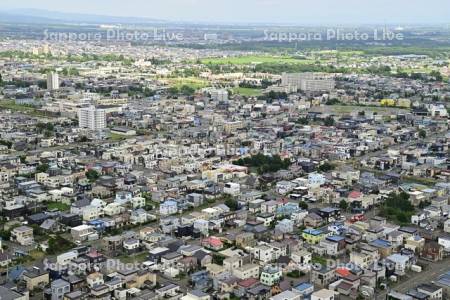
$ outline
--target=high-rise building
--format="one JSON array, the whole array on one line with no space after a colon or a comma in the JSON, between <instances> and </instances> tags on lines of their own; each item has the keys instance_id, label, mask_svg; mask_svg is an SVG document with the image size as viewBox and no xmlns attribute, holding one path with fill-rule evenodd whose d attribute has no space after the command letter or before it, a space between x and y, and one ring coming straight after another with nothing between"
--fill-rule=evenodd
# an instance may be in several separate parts
<instances>
[{"instance_id":1,"label":"high-rise building","mask_svg":"<svg viewBox=\"0 0 450 300\"><path fill-rule=\"evenodd\" d=\"M82 128L86 128L92 130L100 130L106 128L106 111L103 109L98 109L94 106L90 106L82 108L79 109L78 114L79 127Z\"/></svg>"},{"instance_id":2,"label":"high-rise building","mask_svg":"<svg viewBox=\"0 0 450 300\"><path fill-rule=\"evenodd\" d=\"M47 74L47 89L51 91L54 90L58 90L59 88L59 77L57 73L55 72L51 72Z\"/></svg>"},{"instance_id":3,"label":"high-rise building","mask_svg":"<svg viewBox=\"0 0 450 300\"><path fill-rule=\"evenodd\" d=\"M211 96L211 99L215 101L228 101L228 91L224 89L215 89L210 92Z\"/></svg>"},{"instance_id":4,"label":"high-rise building","mask_svg":"<svg viewBox=\"0 0 450 300\"><path fill-rule=\"evenodd\" d=\"M307 92L332 91L335 87L335 81L331 76L320 73L312 73L309 72L305 73L282 73L282 86L290 87L293 91L298 89Z\"/></svg>"}]
</instances>

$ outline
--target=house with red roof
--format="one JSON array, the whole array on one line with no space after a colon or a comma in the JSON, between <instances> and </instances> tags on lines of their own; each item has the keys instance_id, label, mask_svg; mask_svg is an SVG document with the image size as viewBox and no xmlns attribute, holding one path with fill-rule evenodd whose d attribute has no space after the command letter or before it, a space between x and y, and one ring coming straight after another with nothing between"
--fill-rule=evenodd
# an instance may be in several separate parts
<instances>
[{"instance_id":1,"label":"house with red roof","mask_svg":"<svg viewBox=\"0 0 450 300\"><path fill-rule=\"evenodd\" d=\"M202 240L202 246L212 250L218 251L224 248L224 245L221 239L217 237L212 236Z\"/></svg>"}]
</instances>

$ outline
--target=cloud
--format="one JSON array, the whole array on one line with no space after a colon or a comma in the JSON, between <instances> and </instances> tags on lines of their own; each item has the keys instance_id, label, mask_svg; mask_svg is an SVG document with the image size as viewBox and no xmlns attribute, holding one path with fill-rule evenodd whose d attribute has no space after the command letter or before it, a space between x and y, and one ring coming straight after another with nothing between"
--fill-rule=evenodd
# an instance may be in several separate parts
<instances>
[{"instance_id":1,"label":"cloud","mask_svg":"<svg viewBox=\"0 0 450 300\"><path fill-rule=\"evenodd\" d=\"M399 23L410 22L418 23L423 22L448 22L450 18L450 1L446 0L312 0L126 0L80 0L74 1L36 0L2 0L2 9L19 8L37 8L69 12L103 14L122 16L140 16L163 19L198 21L255 22L274 22L287 23L291 22L334 23L374 23L395 22Z\"/></svg>"}]
</instances>

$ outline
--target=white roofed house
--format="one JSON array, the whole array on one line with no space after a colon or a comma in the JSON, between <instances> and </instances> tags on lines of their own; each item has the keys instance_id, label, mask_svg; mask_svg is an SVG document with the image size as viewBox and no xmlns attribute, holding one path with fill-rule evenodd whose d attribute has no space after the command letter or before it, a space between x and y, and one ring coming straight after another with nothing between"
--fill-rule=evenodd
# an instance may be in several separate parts
<instances>
[{"instance_id":1,"label":"white roofed house","mask_svg":"<svg viewBox=\"0 0 450 300\"><path fill-rule=\"evenodd\" d=\"M82 212L82 217L84 221L91 221L96 219L103 215L103 208L97 206L89 205L84 208Z\"/></svg>"},{"instance_id":2,"label":"white roofed house","mask_svg":"<svg viewBox=\"0 0 450 300\"><path fill-rule=\"evenodd\" d=\"M123 247L127 254L131 254L136 253L140 251L140 241L137 239L131 238L133 239L130 239L123 241Z\"/></svg>"},{"instance_id":3,"label":"white roofed house","mask_svg":"<svg viewBox=\"0 0 450 300\"><path fill-rule=\"evenodd\" d=\"M277 225L276 224L275 229L283 233L292 233L294 230L294 221L288 219L284 219L280 221L279 221Z\"/></svg>"},{"instance_id":4,"label":"white roofed house","mask_svg":"<svg viewBox=\"0 0 450 300\"><path fill-rule=\"evenodd\" d=\"M135 225L137 224L141 224L146 223L149 219L148 213L144 209L140 208L133 211L132 212L130 218L130 222Z\"/></svg>"},{"instance_id":5,"label":"white roofed house","mask_svg":"<svg viewBox=\"0 0 450 300\"><path fill-rule=\"evenodd\" d=\"M76 241L84 241L88 239L89 235L93 234L96 232L93 226L89 225L80 225L75 227L74 226L71 230L71 232L72 238Z\"/></svg>"},{"instance_id":6,"label":"white roofed house","mask_svg":"<svg viewBox=\"0 0 450 300\"><path fill-rule=\"evenodd\" d=\"M120 191L116 193L116 196L114 202L119 203L117 204L123 205L131 202L133 197L132 193L127 191Z\"/></svg>"},{"instance_id":7,"label":"white roofed house","mask_svg":"<svg viewBox=\"0 0 450 300\"><path fill-rule=\"evenodd\" d=\"M144 207L146 202L145 199L146 198L140 197L134 197L131 199L132 207L135 209Z\"/></svg>"},{"instance_id":8,"label":"white roofed house","mask_svg":"<svg viewBox=\"0 0 450 300\"><path fill-rule=\"evenodd\" d=\"M181 300L210 300L211 298L212 297L208 294L200 290L192 290L187 293L187 295L186 295L181 298Z\"/></svg>"},{"instance_id":9,"label":"white roofed house","mask_svg":"<svg viewBox=\"0 0 450 300\"><path fill-rule=\"evenodd\" d=\"M337 292L330 290L326 289L322 289L311 294L311 300L336 300L339 294Z\"/></svg>"},{"instance_id":10,"label":"white roofed house","mask_svg":"<svg viewBox=\"0 0 450 300\"><path fill-rule=\"evenodd\" d=\"M125 207L124 207L118 203L114 202L107 205L106 206L103 210L103 213L108 216L113 216L118 215L123 212L125 211Z\"/></svg>"},{"instance_id":11,"label":"white roofed house","mask_svg":"<svg viewBox=\"0 0 450 300\"><path fill-rule=\"evenodd\" d=\"M23 246L29 246L33 244L34 242L33 230L31 227L25 226L15 227L11 232L11 240L18 243Z\"/></svg>"},{"instance_id":12,"label":"white roofed house","mask_svg":"<svg viewBox=\"0 0 450 300\"><path fill-rule=\"evenodd\" d=\"M276 189L277 193L283 195L288 193L294 190L294 189L297 185L295 183L288 181L280 181L276 183Z\"/></svg>"},{"instance_id":13,"label":"white roofed house","mask_svg":"<svg viewBox=\"0 0 450 300\"><path fill-rule=\"evenodd\" d=\"M159 212L162 216L166 216L176 214L178 211L178 204L176 201L172 200L166 200L165 202L161 203L159 208Z\"/></svg>"},{"instance_id":14,"label":"white roofed house","mask_svg":"<svg viewBox=\"0 0 450 300\"><path fill-rule=\"evenodd\" d=\"M409 256L398 254L392 254L386 258L388 262L391 262L395 271L395 275L396 274L400 276L404 275L411 265L411 260Z\"/></svg>"},{"instance_id":15,"label":"white roofed house","mask_svg":"<svg viewBox=\"0 0 450 300\"><path fill-rule=\"evenodd\" d=\"M299 300L303 299L302 293L294 289L290 290L288 290L276 295L271 297L269 300Z\"/></svg>"}]
</instances>

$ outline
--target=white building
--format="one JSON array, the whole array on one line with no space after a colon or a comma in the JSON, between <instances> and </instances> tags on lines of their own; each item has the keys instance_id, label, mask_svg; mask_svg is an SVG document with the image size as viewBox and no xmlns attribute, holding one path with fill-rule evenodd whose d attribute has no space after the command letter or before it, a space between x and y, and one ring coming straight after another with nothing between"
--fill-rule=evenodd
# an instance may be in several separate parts
<instances>
[{"instance_id":1,"label":"white building","mask_svg":"<svg viewBox=\"0 0 450 300\"><path fill-rule=\"evenodd\" d=\"M71 232L72 238L76 241L84 241L88 239L88 236L95 233L95 230L93 226L87 225L80 225L75 227L74 226L71 230Z\"/></svg>"},{"instance_id":2,"label":"white building","mask_svg":"<svg viewBox=\"0 0 450 300\"><path fill-rule=\"evenodd\" d=\"M56 259L59 266L65 266L78 257L78 252L76 251L68 251L70 252L66 252L57 256L57 259Z\"/></svg>"},{"instance_id":3,"label":"white building","mask_svg":"<svg viewBox=\"0 0 450 300\"><path fill-rule=\"evenodd\" d=\"M216 101L227 101L228 99L228 91L223 89L216 89L211 91L211 99L215 100Z\"/></svg>"},{"instance_id":4,"label":"white building","mask_svg":"<svg viewBox=\"0 0 450 300\"><path fill-rule=\"evenodd\" d=\"M240 191L240 185L239 183L235 183L229 182L224 185L223 191L226 195L227 194L235 196L239 195Z\"/></svg>"},{"instance_id":5,"label":"white building","mask_svg":"<svg viewBox=\"0 0 450 300\"><path fill-rule=\"evenodd\" d=\"M302 294L294 289L290 291L288 290L283 292L268 299L271 300L298 300L302 299Z\"/></svg>"},{"instance_id":6,"label":"white building","mask_svg":"<svg viewBox=\"0 0 450 300\"><path fill-rule=\"evenodd\" d=\"M335 292L331 290L323 289L313 293L311 296L311 300L335 300L338 294L338 293Z\"/></svg>"},{"instance_id":7,"label":"white building","mask_svg":"<svg viewBox=\"0 0 450 300\"><path fill-rule=\"evenodd\" d=\"M449 219L445 221L444 224L444 230L446 233L450 233L450 219Z\"/></svg>"},{"instance_id":8,"label":"white building","mask_svg":"<svg viewBox=\"0 0 450 300\"><path fill-rule=\"evenodd\" d=\"M170 200L168 200L160 204L160 206L159 211L162 216L166 216L170 215L175 214L178 212L178 206L176 201Z\"/></svg>"},{"instance_id":9,"label":"white building","mask_svg":"<svg viewBox=\"0 0 450 300\"><path fill-rule=\"evenodd\" d=\"M326 180L325 176L323 174L315 173L311 173L309 174L308 175L308 185L311 187L318 187L324 184L325 184Z\"/></svg>"},{"instance_id":10,"label":"white building","mask_svg":"<svg viewBox=\"0 0 450 300\"><path fill-rule=\"evenodd\" d=\"M276 224L275 229L283 233L292 233L294 230L294 221L288 219L284 219L280 221L279 221L277 225Z\"/></svg>"},{"instance_id":11,"label":"white building","mask_svg":"<svg viewBox=\"0 0 450 300\"><path fill-rule=\"evenodd\" d=\"M442 236L440 237L438 237L438 244L444 247L444 249L446 252L450 252L450 237Z\"/></svg>"},{"instance_id":12,"label":"white building","mask_svg":"<svg viewBox=\"0 0 450 300\"><path fill-rule=\"evenodd\" d=\"M209 222L206 220L201 219L199 220L195 220L193 224L194 228L195 229L199 230L203 235L208 236L209 230Z\"/></svg>"},{"instance_id":13,"label":"white building","mask_svg":"<svg viewBox=\"0 0 450 300\"><path fill-rule=\"evenodd\" d=\"M294 91L299 89L303 91L309 91L313 92L324 91L332 91L335 87L335 81L331 76L320 73L282 73L282 86L289 87L289 89Z\"/></svg>"},{"instance_id":14,"label":"white building","mask_svg":"<svg viewBox=\"0 0 450 300\"><path fill-rule=\"evenodd\" d=\"M47 88L49 91L58 90L59 88L59 76L58 74L54 72L51 72L47 74Z\"/></svg>"},{"instance_id":15,"label":"white building","mask_svg":"<svg viewBox=\"0 0 450 300\"><path fill-rule=\"evenodd\" d=\"M11 240L23 246L29 246L33 244L34 243L33 230L31 227L25 226L15 227L11 232Z\"/></svg>"},{"instance_id":16,"label":"white building","mask_svg":"<svg viewBox=\"0 0 450 300\"><path fill-rule=\"evenodd\" d=\"M258 278L259 276L259 269L260 269L259 265L255 264L245 264L245 265L235 268L232 269L232 274L238 278L242 280L248 279L251 278Z\"/></svg>"},{"instance_id":17,"label":"white building","mask_svg":"<svg viewBox=\"0 0 450 300\"><path fill-rule=\"evenodd\" d=\"M106 128L106 111L102 109L98 109L94 106L90 106L88 107L80 108L78 112L78 116L79 126L80 128L84 128L92 130L100 130Z\"/></svg>"}]
</instances>

